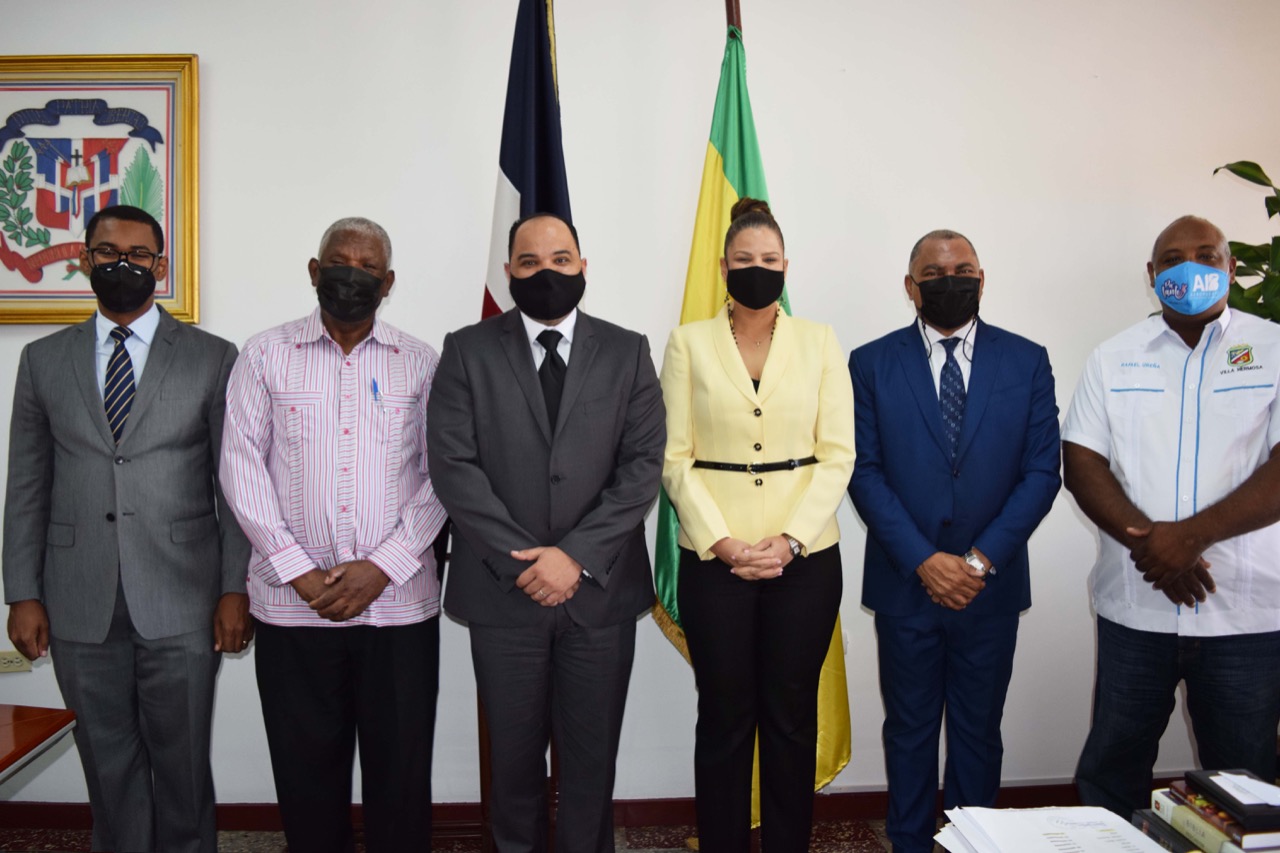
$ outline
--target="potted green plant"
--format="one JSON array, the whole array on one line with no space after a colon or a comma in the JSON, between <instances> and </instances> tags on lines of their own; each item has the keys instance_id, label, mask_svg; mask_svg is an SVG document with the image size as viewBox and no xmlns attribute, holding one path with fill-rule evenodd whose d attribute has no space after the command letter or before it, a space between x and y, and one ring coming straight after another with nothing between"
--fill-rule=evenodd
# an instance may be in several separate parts
<instances>
[{"instance_id":1,"label":"potted green plant","mask_svg":"<svg viewBox=\"0 0 1280 853\"><path fill-rule=\"evenodd\" d=\"M1230 286L1229 305L1234 308L1280 323L1280 236L1275 236L1270 242L1256 245L1229 241L1230 250L1237 260L1236 281ZM1280 215L1280 192L1258 164L1248 161L1238 161L1218 167L1213 174L1225 170L1247 181L1270 189L1272 193L1264 198L1268 218ZM1244 284L1239 283L1241 278L1250 280Z\"/></svg>"}]
</instances>

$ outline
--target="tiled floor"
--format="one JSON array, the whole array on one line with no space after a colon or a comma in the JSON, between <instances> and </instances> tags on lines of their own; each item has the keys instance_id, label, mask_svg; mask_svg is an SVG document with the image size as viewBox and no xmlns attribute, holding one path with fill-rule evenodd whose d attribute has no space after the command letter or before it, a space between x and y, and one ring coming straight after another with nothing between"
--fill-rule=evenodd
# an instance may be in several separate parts
<instances>
[{"instance_id":1,"label":"tiled floor","mask_svg":"<svg viewBox=\"0 0 1280 853\"><path fill-rule=\"evenodd\" d=\"M881 853L889 849L883 838L883 822L841 821L821 823L815 827L810 853ZM0 851L27 851L31 853L78 853L90 850L90 832L83 831L22 830L0 830ZM617 829L616 850L631 853L686 853L691 849L688 843L694 834L694 827L637 827ZM283 853L287 850L282 833L266 832L219 832L219 853ZM479 853L479 844L469 839L435 844L434 853ZM357 853L362 853L364 846L357 844Z\"/></svg>"}]
</instances>

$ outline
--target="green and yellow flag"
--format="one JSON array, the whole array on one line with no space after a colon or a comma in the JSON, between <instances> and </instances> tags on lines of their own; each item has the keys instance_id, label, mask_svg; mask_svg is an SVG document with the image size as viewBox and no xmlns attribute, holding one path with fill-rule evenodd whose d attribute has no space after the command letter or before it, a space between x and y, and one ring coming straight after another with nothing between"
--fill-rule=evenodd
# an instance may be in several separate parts
<instances>
[{"instance_id":1,"label":"green and yellow flag","mask_svg":"<svg viewBox=\"0 0 1280 853\"><path fill-rule=\"evenodd\" d=\"M701 184L680 320L681 324L712 318L721 309L726 291L719 264L732 207L742 196L769 200L746 82L745 59L741 30L730 25ZM848 763L850 756L850 721L841 627L838 618L822 671L819 689L818 739L815 790L829 784ZM660 498L654 578L659 601L652 614L663 632L687 660L688 652L677 603L678 547L678 519L664 491ZM753 824L759 822L758 763L753 793ZM781 300L784 311L791 312L785 291Z\"/></svg>"}]
</instances>

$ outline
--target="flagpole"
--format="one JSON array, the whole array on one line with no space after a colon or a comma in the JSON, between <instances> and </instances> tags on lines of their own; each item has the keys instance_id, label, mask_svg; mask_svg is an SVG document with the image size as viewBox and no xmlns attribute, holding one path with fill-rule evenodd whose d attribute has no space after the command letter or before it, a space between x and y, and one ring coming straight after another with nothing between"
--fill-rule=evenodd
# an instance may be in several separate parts
<instances>
[{"instance_id":1,"label":"flagpole","mask_svg":"<svg viewBox=\"0 0 1280 853\"><path fill-rule=\"evenodd\" d=\"M737 28L741 31L742 27L740 4L739 0L725 0L727 24Z\"/></svg>"}]
</instances>

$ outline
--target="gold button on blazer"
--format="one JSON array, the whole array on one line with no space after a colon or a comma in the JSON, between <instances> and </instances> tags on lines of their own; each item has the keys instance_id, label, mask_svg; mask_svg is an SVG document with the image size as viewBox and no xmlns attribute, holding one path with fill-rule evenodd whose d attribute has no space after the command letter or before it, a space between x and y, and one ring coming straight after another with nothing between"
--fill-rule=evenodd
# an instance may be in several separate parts
<instances>
[{"instance_id":1,"label":"gold button on blazer","mask_svg":"<svg viewBox=\"0 0 1280 853\"><path fill-rule=\"evenodd\" d=\"M708 561L714 543L730 536L752 543L784 532L798 539L806 553L830 547L840 539L834 515L847 489L855 458L852 384L842 350L831 326L779 315L770 350L756 392L732 335L724 308L713 319L681 325L670 335L660 377L667 411L667 440L662 481L680 521L679 544ZM756 473L693 468L695 460L726 463L768 463L815 456L819 462L790 470Z\"/></svg>"}]
</instances>

